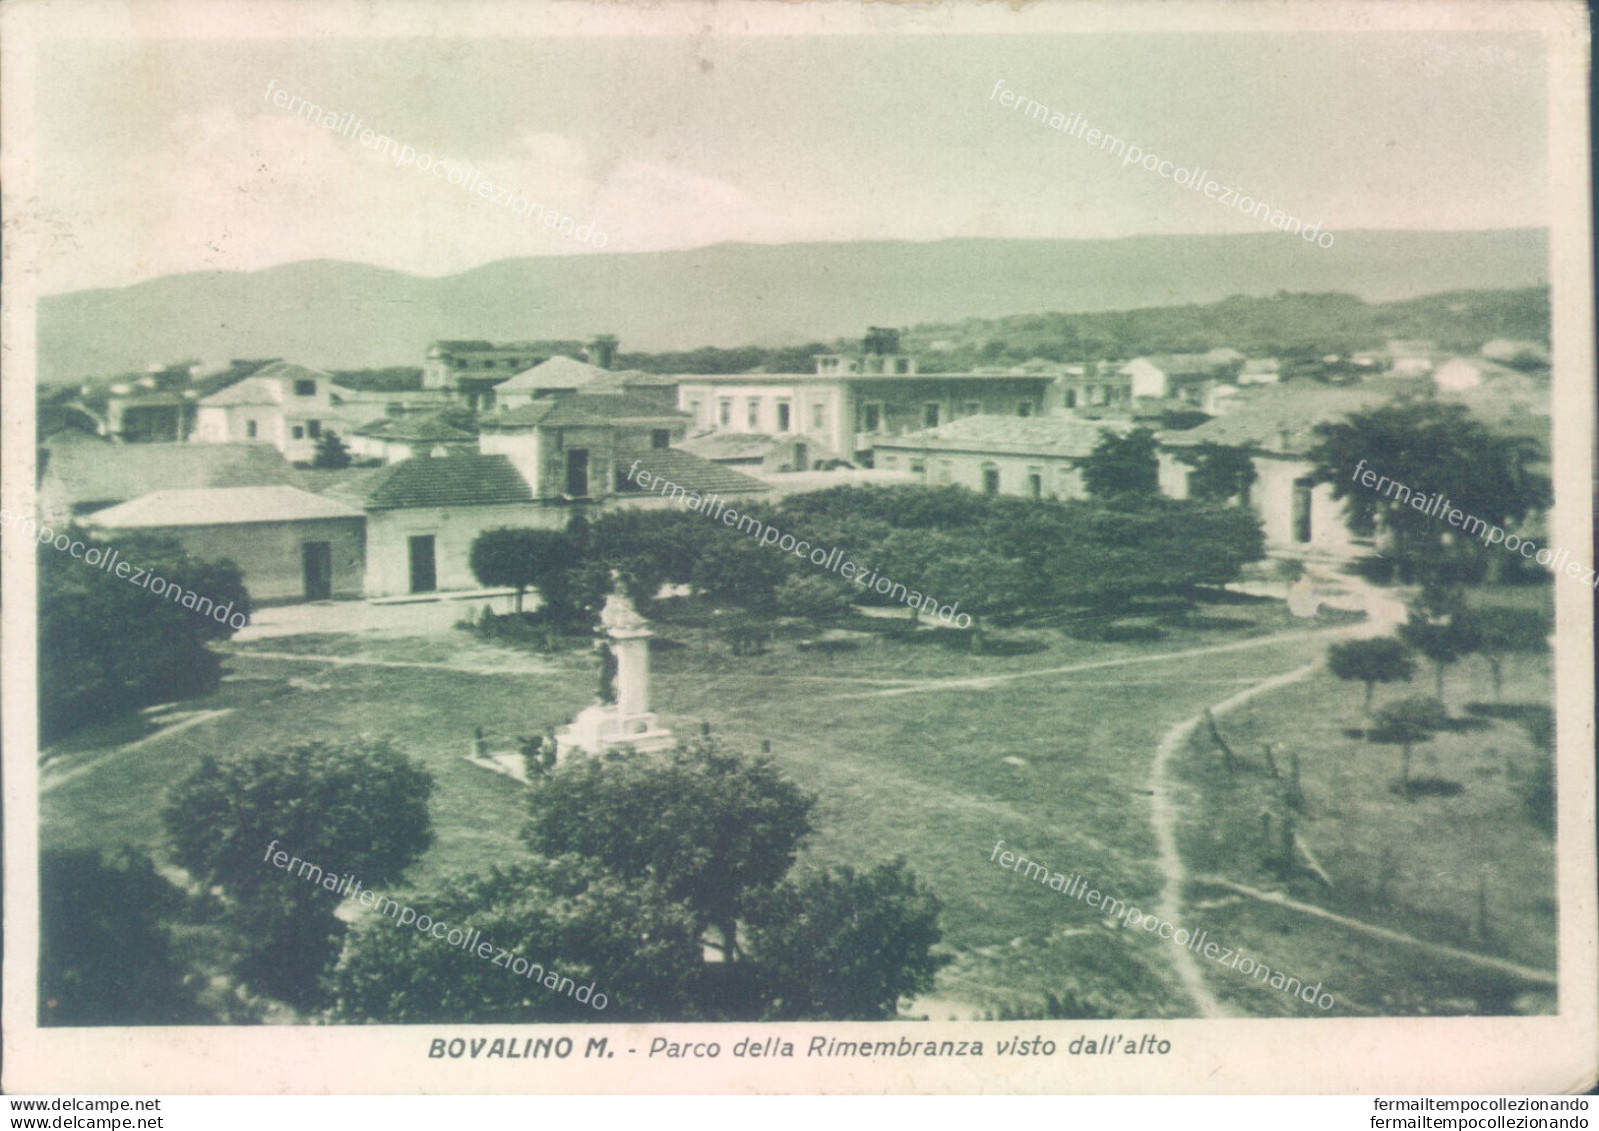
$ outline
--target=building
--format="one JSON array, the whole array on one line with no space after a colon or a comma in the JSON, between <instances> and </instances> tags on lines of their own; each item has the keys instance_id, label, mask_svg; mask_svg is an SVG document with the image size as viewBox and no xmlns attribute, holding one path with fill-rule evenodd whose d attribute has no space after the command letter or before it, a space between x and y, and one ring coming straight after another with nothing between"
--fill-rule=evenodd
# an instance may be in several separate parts
<instances>
[{"instance_id":1,"label":"building","mask_svg":"<svg viewBox=\"0 0 1599 1131\"><path fill-rule=\"evenodd\" d=\"M444 455L419 455L375 469L361 469L325 478L319 487L325 494L360 509L366 516L365 594L376 597L478 588L470 563L471 544L485 531L502 527L564 529L573 513L629 506L667 507L673 500L645 491L626 477L634 466L688 490L732 496L767 495L768 488L752 478L669 447L686 432L687 417L650 401L618 395L578 395L542 401L482 418L477 450L463 452L443 444Z\"/></svg>"},{"instance_id":2,"label":"building","mask_svg":"<svg viewBox=\"0 0 1599 1131\"><path fill-rule=\"evenodd\" d=\"M1261 517L1269 550L1286 551L1313 549L1339 555L1353 554L1357 548L1346 525L1343 503L1333 497L1333 485L1315 482L1308 454L1315 441L1314 425L1341 419L1351 413L1376 407L1388 399L1386 392L1357 388L1310 388L1283 386L1263 388L1237 398L1230 412L1191 429L1159 434L1161 491L1176 498L1187 498L1191 468L1181 457L1205 442L1247 450L1257 475L1247 501Z\"/></svg>"},{"instance_id":3,"label":"building","mask_svg":"<svg viewBox=\"0 0 1599 1131\"><path fill-rule=\"evenodd\" d=\"M983 414L1028 417L1043 413L1056 373L922 373L910 357L892 352L898 341L897 331L873 329L859 354L818 354L813 374L761 374L682 375L678 379L678 406L691 417L696 440L703 433L740 433L801 440L809 467L834 458L871 465L873 448L882 439L941 425L962 417Z\"/></svg>"},{"instance_id":4,"label":"building","mask_svg":"<svg viewBox=\"0 0 1599 1131\"><path fill-rule=\"evenodd\" d=\"M1200 405L1209 387L1232 377L1241 367L1241 360L1218 363L1203 354L1164 354L1137 358L1126 363L1119 371L1130 380L1131 398L1172 400L1195 407Z\"/></svg>"},{"instance_id":5,"label":"building","mask_svg":"<svg viewBox=\"0 0 1599 1131\"><path fill-rule=\"evenodd\" d=\"M1239 385L1264 384L1277 384L1280 380L1280 361L1275 358L1246 359L1235 383Z\"/></svg>"},{"instance_id":6,"label":"building","mask_svg":"<svg viewBox=\"0 0 1599 1131\"><path fill-rule=\"evenodd\" d=\"M352 458L380 459L387 464L421 455L441 455L456 451L471 451L477 446L477 434L438 414L407 416L387 416L358 427L349 434L347 445Z\"/></svg>"},{"instance_id":7,"label":"building","mask_svg":"<svg viewBox=\"0 0 1599 1131\"><path fill-rule=\"evenodd\" d=\"M570 396L540 401L481 419L480 451L510 457L540 500L598 500L624 489L618 486L627 458L641 450L665 450L685 437L689 423L687 415L642 398L601 394Z\"/></svg>"},{"instance_id":8,"label":"building","mask_svg":"<svg viewBox=\"0 0 1599 1131\"><path fill-rule=\"evenodd\" d=\"M1127 409L1133 398L1133 376L1127 367L1104 361L1081 366L1069 366L1055 379L1060 406L1069 411L1074 410L1103 409L1116 410Z\"/></svg>"},{"instance_id":9,"label":"building","mask_svg":"<svg viewBox=\"0 0 1599 1131\"><path fill-rule=\"evenodd\" d=\"M839 457L797 436L781 437L755 433L711 432L685 439L679 446L682 450L720 465L754 471L786 473L810 470L817 463L833 463Z\"/></svg>"},{"instance_id":10,"label":"building","mask_svg":"<svg viewBox=\"0 0 1599 1131\"><path fill-rule=\"evenodd\" d=\"M194 424L197 406L192 391L165 390L115 385L107 395L105 409L105 434L112 439L125 443L180 442L185 440Z\"/></svg>"},{"instance_id":11,"label":"building","mask_svg":"<svg viewBox=\"0 0 1599 1131\"><path fill-rule=\"evenodd\" d=\"M245 587L256 604L361 596L364 583L364 515L358 508L287 485L155 491L94 513L85 523L109 533L149 533L174 538L188 553L205 560L231 560L240 567Z\"/></svg>"},{"instance_id":12,"label":"building","mask_svg":"<svg viewBox=\"0 0 1599 1131\"><path fill-rule=\"evenodd\" d=\"M324 428L336 416L333 380L326 372L279 360L226 387L200 399L192 440L199 443L262 443L276 447L289 461L310 462Z\"/></svg>"},{"instance_id":13,"label":"building","mask_svg":"<svg viewBox=\"0 0 1599 1131\"><path fill-rule=\"evenodd\" d=\"M672 379L638 371L612 371L564 356L556 356L513 376L491 390L484 402L483 410L508 411L540 400L581 394L648 397L656 400L663 408L672 409L675 405L676 382Z\"/></svg>"},{"instance_id":14,"label":"building","mask_svg":"<svg viewBox=\"0 0 1599 1131\"><path fill-rule=\"evenodd\" d=\"M496 388L513 377L560 355L584 354L589 362L599 369L609 369L613 363L618 342L613 335L598 335L585 346L576 341L526 341L497 343L481 340L442 340L433 342L426 354L423 370L423 389L442 389L455 400L477 411L494 409L497 399Z\"/></svg>"},{"instance_id":15,"label":"building","mask_svg":"<svg viewBox=\"0 0 1599 1131\"><path fill-rule=\"evenodd\" d=\"M1107 432L1119 434L1132 429L1130 422L1080 419L1069 415L1034 416L973 415L936 428L879 440L875 466L884 471L907 471L929 486L955 484L986 493L1066 499L1085 497L1080 467Z\"/></svg>"},{"instance_id":16,"label":"building","mask_svg":"<svg viewBox=\"0 0 1599 1131\"><path fill-rule=\"evenodd\" d=\"M295 472L277 450L265 444L223 444L157 443L113 445L103 440L62 436L40 447L38 459L38 506L41 519L60 524L157 491L226 487L293 485Z\"/></svg>"},{"instance_id":17,"label":"building","mask_svg":"<svg viewBox=\"0 0 1599 1131\"><path fill-rule=\"evenodd\" d=\"M1389 340L1385 346L1384 355L1388 362L1388 372L1396 376L1412 376L1429 373L1434 367L1433 355L1437 348L1436 342L1425 340Z\"/></svg>"}]
</instances>

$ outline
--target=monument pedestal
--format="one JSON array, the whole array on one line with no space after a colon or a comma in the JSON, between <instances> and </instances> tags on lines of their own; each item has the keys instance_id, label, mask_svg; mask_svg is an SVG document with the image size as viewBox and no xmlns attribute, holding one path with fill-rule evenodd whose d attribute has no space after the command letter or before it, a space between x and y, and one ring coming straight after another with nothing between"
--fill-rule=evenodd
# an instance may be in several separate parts
<instances>
[{"instance_id":1,"label":"monument pedestal","mask_svg":"<svg viewBox=\"0 0 1599 1131\"><path fill-rule=\"evenodd\" d=\"M596 704L584 709L569 725L556 733L558 763L575 750L597 754L609 749L627 745L646 752L675 746L673 733L659 725L657 717L649 708L649 660L648 641L653 634L627 599L612 592L600 617L616 659L615 704Z\"/></svg>"}]
</instances>

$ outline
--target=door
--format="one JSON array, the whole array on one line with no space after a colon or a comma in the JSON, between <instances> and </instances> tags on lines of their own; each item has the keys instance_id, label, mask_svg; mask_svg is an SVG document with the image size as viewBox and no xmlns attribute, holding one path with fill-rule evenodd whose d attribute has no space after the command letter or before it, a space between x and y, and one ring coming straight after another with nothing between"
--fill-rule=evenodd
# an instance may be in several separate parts
<instances>
[{"instance_id":1,"label":"door","mask_svg":"<svg viewBox=\"0 0 1599 1131\"><path fill-rule=\"evenodd\" d=\"M435 539L433 535L423 535L409 537L410 592L415 593L435 592L437 586L435 552Z\"/></svg>"},{"instance_id":2,"label":"door","mask_svg":"<svg viewBox=\"0 0 1599 1131\"><path fill-rule=\"evenodd\" d=\"M311 601L330 599L332 594L332 558L330 541L303 543L303 568L305 599Z\"/></svg>"},{"instance_id":3,"label":"door","mask_svg":"<svg viewBox=\"0 0 1599 1131\"><path fill-rule=\"evenodd\" d=\"M1310 543L1312 535L1312 493L1314 482L1308 478L1295 479L1293 486L1291 520L1293 541L1297 543Z\"/></svg>"},{"instance_id":4,"label":"door","mask_svg":"<svg viewBox=\"0 0 1599 1131\"><path fill-rule=\"evenodd\" d=\"M795 443L793 450L793 466L796 471L803 471L809 468L808 448L805 443Z\"/></svg>"},{"instance_id":5,"label":"door","mask_svg":"<svg viewBox=\"0 0 1599 1131\"><path fill-rule=\"evenodd\" d=\"M573 497L586 497L589 493L589 452L585 449L569 449L566 454L566 494Z\"/></svg>"}]
</instances>

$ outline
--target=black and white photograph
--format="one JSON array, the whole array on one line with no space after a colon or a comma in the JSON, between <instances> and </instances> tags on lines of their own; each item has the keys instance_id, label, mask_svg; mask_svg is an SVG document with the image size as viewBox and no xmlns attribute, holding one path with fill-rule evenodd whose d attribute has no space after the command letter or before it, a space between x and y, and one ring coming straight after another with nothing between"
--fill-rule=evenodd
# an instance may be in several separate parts
<instances>
[{"instance_id":1,"label":"black and white photograph","mask_svg":"<svg viewBox=\"0 0 1599 1131\"><path fill-rule=\"evenodd\" d=\"M5 1090L9 1093L1098 1092L1583 1093L1598 1079L1592 652L1594 383L1586 9L1574 3L983 4L44 3L3 9L4 359Z\"/></svg>"}]
</instances>

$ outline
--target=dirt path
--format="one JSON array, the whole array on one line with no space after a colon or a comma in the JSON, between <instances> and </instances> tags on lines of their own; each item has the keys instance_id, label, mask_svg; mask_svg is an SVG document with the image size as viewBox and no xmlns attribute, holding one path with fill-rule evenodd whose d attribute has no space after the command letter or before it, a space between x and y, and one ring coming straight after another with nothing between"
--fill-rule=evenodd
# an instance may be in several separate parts
<instances>
[{"instance_id":1,"label":"dirt path","mask_svg":"<svg viewBox=\"0 0 1599 1131\"><path fill-rule=\"evenodd\" d=\"M1182 898L1188 875L1176 845L1177 806L1172 797L1172 785L1167 778L1167 765L1204 719L1203 712L1172 727L1161 740L1152 762L1150 774L1151 820L1157 847L1157 864L1162 876L1162 889L1154 912L1161 920L1182 927ZM1198 962L1190 950L1174 945L1169 948L1179 979L1205 1019L1232 1015L1211 993L1204 980ZM1317 662L1268 678L1210 707L1214 715L1221 715L1256 696L1307 677L1321 665ZM1299 639L1313 639L1322 633L1299 634Z\"/></svg>"},{"instance_id":2,"label":"dirt path","mask_svg":"<svg viewBox=\"0 0 1599 1131\"><path fill-rule=\"evenodd\" d=\"M229 649L223 654L235 659L314 663L319 663L337 666L363 666L400 669L429 669L466 674L523 676L549 673L554 668L550 663L532 658L520 665L501 666L440 662L387 660L358 656L341 656L244 649Z\"/></svg>"},{"instance_id":3,"label":"dirt path","mask_svg":"<svg viewBox=\"0 0 1599 1131\"><path fill-rule=\"evenodd\" d=\"M885 697L936 692L957 689L986 689L1011 680L1066 674L1077 672L1166 662L1274 646L1292 642L1307 642L1350 635L1351 627L1341 627L1308 632L1281 633L1259 638L1172 652L1136 656L967 678L922 681L911 686L822 697L842 699Z\"/></svg>"},{"instance_id":4,"label":"dirt path","mask_svg":"<svg viewBox=\"0 0 1599 1131\"><path fill-rule=\"evenodd\" d=\"M139 739L53 776L42 774L39 789L40 796L69 781L99 767L111 759L140 749L149 744L190 728L232 714L232 707L201 711Z\"/></svg>"},{"instance_id":5,"label":"dirt path","mask_svg":"<svg viewBox=\"0 0 1599 1131\"><path fill-rule=\"evenodd\" d=\"M1279 893L1266 892L1217 877L1205 876L1195 878L1199 882L1232 891L1258 901L1331 922L1350 930L1410 946L1449 958L1502 971L1538 984L1552 986L1558 983L1554 973L1461 949L1420 939L1413 936L1340 915L1322 908L1295 900Z\"/></svg>"}]
</instances>

